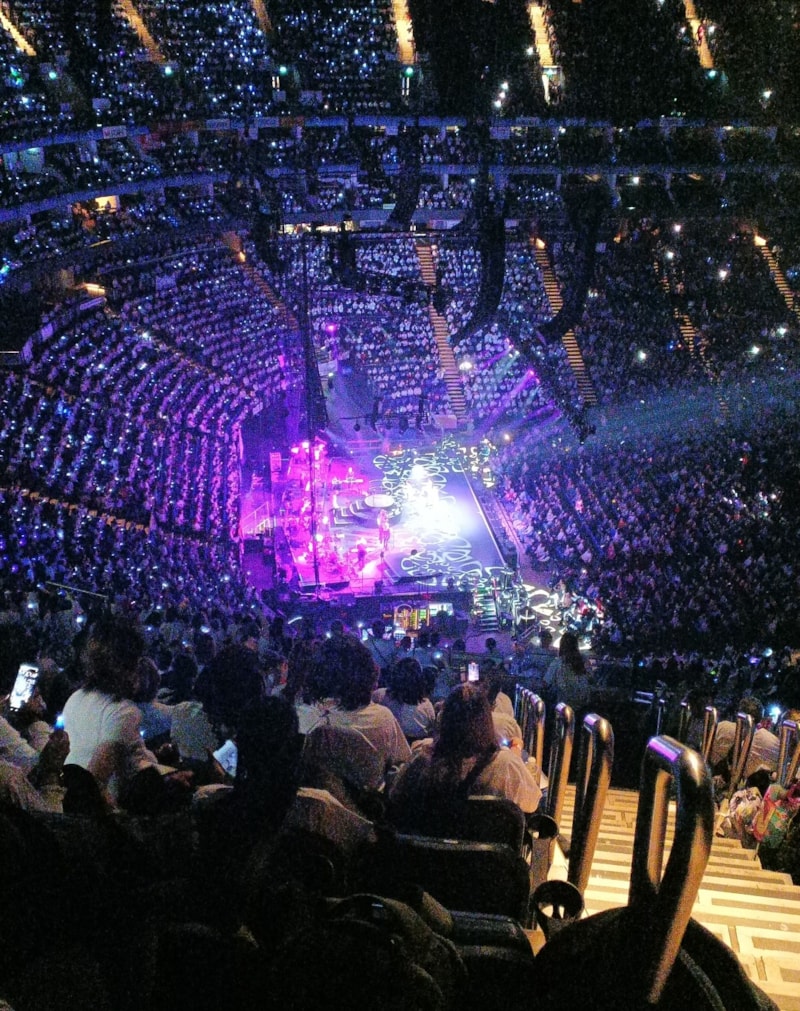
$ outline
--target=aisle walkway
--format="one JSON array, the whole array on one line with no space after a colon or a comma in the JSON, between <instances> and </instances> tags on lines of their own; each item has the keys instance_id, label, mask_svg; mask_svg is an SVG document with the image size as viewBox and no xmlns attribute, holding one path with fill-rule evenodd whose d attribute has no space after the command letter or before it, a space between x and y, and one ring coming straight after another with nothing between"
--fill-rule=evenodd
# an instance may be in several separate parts
<instances>
[{"instance_id":1,"label":"aisle walkway","mask_svg":"<svg viewBox=\"0 0 800 1011\"><path fill-rule=\"evenodd\" d=\"M764 870L752 850L744 850L737 840L715 837L710 857L692 913L693 917L731 948L752 980L770 995L783 1011L800 1011L800 887L793 885L789 874ZM612 789L608 794L585 901L588 914L627 904L638 796L635 791ZM565 801L562 825L571 826L574 809L574 788L570 786ZM675 810L673 802L668 815L667 838L669 844L674 830Z\"/></svg>"},{"instance_id":2,"label":"aisle walkway","mask_svg":"<svg viewBox=\"0 0 800 1011\"><path fill-rule=\"evenodd\" d=\"M5 15L2 9L0 9L0 27L8 33L12 38L17 49L26 55L33 58L37 57L36 51L24 37L19 30Z\"/></svg>"},{"instance_id":3,"label":"aisle walkway","mask_svg":"<svg viewBox=\"0 0 800 1011\"><path fill-rule=\"evenodd\" d=\"M468 415L462 380L449 338L449 330L445 318L430 301L428 307L430 320L448 393L449 402L453 413L459 422L467 421ZM436 270L434 260L434 252L429 239L416 239L415 246L419 263L421 276L426 285L433 288L436 284Z\"/></svg>"},{"instance_id":4,"label":"aisle walkway","mask_svg":"<svg viewBox=\"0 0 800 1011\"><path fill-rule=\"evenodd\" d=\"M771 276L787 307L794 315L800 319L800 306L796 300L794 292L790 287L782 270L774 254L765 239L759 235L755 235L754 241L769 269Z\"/></svg>"},{"instance_id":5,"label":"aisle walkway","mask_svg":"<svg viewBox=\"0 0 800 1011\"><path fill-rule=\"evenodd\" d=\"M406 0L392 0L392 7L398 43L398 59L403 66L411 66L415 63L416 55L412 23L409 14Z\"/></svg>"},{"instance_id":6,"label":"aisle walkway","mask_svg":"<svg viewBox=\"0 0 800 1011\"><path fill-rule=\"evenodd\" d=\"M252 0L252 6L262 31L266 34L272 33L273 28L263 0Z\"/></svg>"},{"instance_id":7,"label":"aisle walkway","mask_svg":"<svg viewBox=\"0 0 800 1011\"><path fill-rule=\"evenodd\" d=\"M149 31L143 20L130 0L120 0L120 9L123 15L133 29L148 52L152 62L160 66L167 62L157 43Z\"/></svg>"},{"instance_id":8,"label":"aisle walkway","mask_svg":"<svg viewBox=\"0 0 800 1011\"><path fill-rule=\"evenodd\" d=\"M697 32L702 22L697 13L693 0L685 0L685 4L686 20L690 28L693 40L697 46ZM709 70L714 69L714 61L708 46L704 27L704 32L702 40L697 48L698 57L701 67L705 70Z\"/></svg>"},{"instance_id":9,"label":"aisle walkway","mask_svg":"<svg viewBox=\"0 0 800 1011\"><path fill-rule=\"evenodd\" d=\"M587 369L574 331L570 329L562 337L562 343L577 384L579 393L584 404L589 407L596 406L598 402L596 393ZM561 287L551 264L548 252L542 240L531 236L530 241L537 264L542 274L544 287L553 317L564 307Z\"/></svg>"},{"instance_id":10,"label":"aisle walkway","mask_svg":"<svg viewBox=\"0 0 800 1011\"><path fill-rule=\"evenodd\" d=\"M695 326L691 320L677 305L669 276L656 259L653 266L660 285L670 300L672 314L691 357L696 357L701 363L704 371L715 391L715 398L723 416L727 417L729 413L729 407L718 375L707 354L705 344L699 340Z\"/></svg>"},{"instance_id":11,"label":"aisle walkway","mask_svg":"<svg viewBox=\"0 0 800 1011\"><path fill-rule=\"evenodd\" d=\"M564 87L563 69L558 65L551 48L544 6L536 0L532 0L528 5L528 15L534 38L535 45L542 72L542 82L545 101L551 103L550 84L556 84L561 92Z\"/></svg>"},{"instance_id":12,"label":"aisle walkway","mask_svg":"<svg viewBox=\"0 0 800 1011\"><path fill-rule=\"evenodd\" d=\"M554 60L549 41L543 8L538 2L531 2L528 6L528 13L531 26L534 33L536 47L540 63L543 70L554 65Z\"/></svg>"}]
</instances>

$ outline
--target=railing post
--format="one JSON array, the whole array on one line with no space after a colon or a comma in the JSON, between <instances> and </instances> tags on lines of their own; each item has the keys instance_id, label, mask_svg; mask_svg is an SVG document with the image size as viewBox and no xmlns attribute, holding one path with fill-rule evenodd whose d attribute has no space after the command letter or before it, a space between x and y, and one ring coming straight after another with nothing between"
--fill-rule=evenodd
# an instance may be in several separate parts
<instances>
[{"instance_id":1,"label":"railing post","mask_svg":"<svg viewBox=\"0 0 800 1011\"><path fill-rule=\"evenodd\" d=\"M727 794L728 800L739 787L747 762L754 734L755 726L752 716L743 712L737 712L735 719L736 724L732 752L732 763L731 776Z\"/></svg>"},{"instance_id":2,"label":"railing post","mask_svg":"<svg viewBox=\"0 0 800 1011\"><path fill-rule=\"evenodd\" d=\"M713 705L707 705L704 711L704 719L702 745L702 756L707 762L710 756L716 734L718 722L718 711Z\"/></svg>"},{"instance_id":3,"label":"railing post","mask_svg":"<svg viewBox=\"0 0 800 1011\"><path fill-rule=\"evenodd\" d=\"M610 783L614 748L614 737L612 728L608 721L598 715L590 713L585 716L581 729L576 778L576 791L567 880L583 894L588 883L606 797Z\"/></svg>"},{"instance_id":4,"label":"railing post","mask_svg":"<svg viewBox=\"0 0 800 1011\"><path fill-rule=\"evenodd\" d=\"M572 753L575 721L573 709L565 703L558 703L555 710L555 725L548 767L548 784L546 813L556 821L560 829L560 821L563 810L567 780Z\"/></svg>"}]
</instances>

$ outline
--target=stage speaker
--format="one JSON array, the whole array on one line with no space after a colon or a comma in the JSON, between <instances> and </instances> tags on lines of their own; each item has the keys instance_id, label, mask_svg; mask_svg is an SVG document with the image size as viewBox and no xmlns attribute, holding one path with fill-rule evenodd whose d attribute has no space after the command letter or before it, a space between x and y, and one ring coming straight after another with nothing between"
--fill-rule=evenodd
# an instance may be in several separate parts
<instances>
[{"instance_id":1,"label":"stage speaker","mask_svg":"<svg viewBox=\"0 0 800 1011\"><path fill-rule=\"evenodd\" d=\"M351 581L347 580L340 581L327 583L325 585L326 588L334 591L338 591L343 590L350 586L350 582Z\"/></svg>"}]
</instances>

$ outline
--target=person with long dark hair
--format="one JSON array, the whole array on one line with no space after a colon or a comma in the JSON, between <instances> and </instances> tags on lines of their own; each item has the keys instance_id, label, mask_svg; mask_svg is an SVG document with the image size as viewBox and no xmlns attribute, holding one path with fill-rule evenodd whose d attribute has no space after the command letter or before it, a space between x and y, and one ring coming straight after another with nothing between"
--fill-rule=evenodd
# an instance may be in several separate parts
<instances>
[{"instance_id":1,"label":"person with long dark hair","mask_svg":"<svg viewBox=\"0 0 800 1011\"><path fill-rule=\"evenodd\" d=\"M407 739L411 741L424 739L432 735L436 720L436 714L432 703L426 692L426 679L419 661L413 657L405 657L396 663L390 670L387 677L387 687L377 689L372 696L373 701L389 708L396 718Z\"/></svg>"},{"instance_id":2,"label":"person with long dark hair","mask_svg":"<svg viewBox=\"0 0 800 1011\"><path fill-rule=\"evenodd\" d=\"M133 622L123 617L109 616L100 619L91 629L84 655L85 675L84 685L70 696L64 708L64 727L69 737L70 746L67 763L78 765L92 773L112 803L117 804L122 791L140 771L157 764L156 758L145 746L139 732L143 717L133 700L138 684L138 666L144 654L145 641L141 629Z\"/></svg>"},{"instance_id":3,"label":"person with long dark hair","mask_svg":"<svg viewBox=\"0 0 800 1011\"><path fill-rule=\"evenodd\" d=\"M579 648L578 637L572 632L565 632L561 637L558 657L553 660L545 676L545 685L556 702L565 702L576 712L586 708L589 704L591 692L591 681L582 655Z\"/></svg>"},{"instance_id":4,"label":"person with long dark hair","mask_svg":"<svg viewBox=\"0 0 800 1011\"><path fill-rule=\"evenodd\" d=\"M513 800L525 813L532 813L538 807L542 794L519 749L499 747L496 740L489 701L485 690L478 685L467 683L458 686L447 698L441 712L438 736L430 745L421 745L411 762L402 768L392 786L389 798L390 819L397 825L424 824L443 806L457 803L472 795L493 795Z\"/></svg>"}]
</instances>

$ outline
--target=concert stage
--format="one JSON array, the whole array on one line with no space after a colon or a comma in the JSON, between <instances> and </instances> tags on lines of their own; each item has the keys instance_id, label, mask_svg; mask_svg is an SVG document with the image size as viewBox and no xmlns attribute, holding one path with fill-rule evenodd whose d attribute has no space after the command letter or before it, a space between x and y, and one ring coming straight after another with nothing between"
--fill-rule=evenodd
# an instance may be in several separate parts
<instances>
[{"instance_id":1,"label":"concert stage","mask_svg":"<svg viewBox=\"0 0 800 1011\"><path fill-rule=\"evenodd\" d=\"M327 443L319 438L315 443L296 446L279 462L273 453L269 489L255 481L243 498L242 533L246 540L262 539L268 569L275 558L275 579L301 591L360 596L405 592L468 591L509 573L468 480L469 454L449 438L429 448L417 447L357 456L333 456Z\"/></svg>"}]
</instances>

